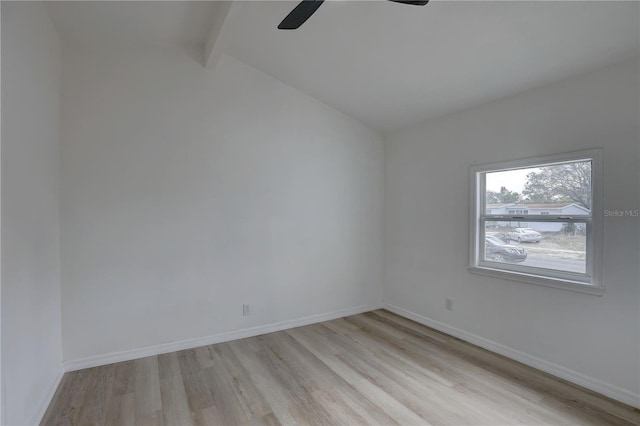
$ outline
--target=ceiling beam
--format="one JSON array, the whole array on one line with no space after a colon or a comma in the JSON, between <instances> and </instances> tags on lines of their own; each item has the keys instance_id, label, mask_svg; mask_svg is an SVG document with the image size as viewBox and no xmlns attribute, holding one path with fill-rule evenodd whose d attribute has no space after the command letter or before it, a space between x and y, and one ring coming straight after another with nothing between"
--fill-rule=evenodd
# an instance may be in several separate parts
<instances>
[{"instance_id":1,"label":"ceiling beam","mask_svg":"<svg viewBox=\"0 0 640 426\"><path fill-rule=\"evenodd\" d=\"M207 68L214 69L222 53L223 47L221 41L221 36L224 25L230 12L232 1L216 1L214 15L208 36L205 42L203 56L203 65Z\"/></svg>"}]
</instances>

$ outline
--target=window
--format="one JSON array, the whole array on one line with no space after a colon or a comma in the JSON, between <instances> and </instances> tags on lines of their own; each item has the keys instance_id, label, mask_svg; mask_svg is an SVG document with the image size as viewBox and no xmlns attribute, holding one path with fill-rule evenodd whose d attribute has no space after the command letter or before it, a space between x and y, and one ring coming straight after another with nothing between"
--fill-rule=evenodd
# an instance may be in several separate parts
<instances>
[{"instance_id":1,"label":"window","mask_svg":"<svg viewBox=\"0 0 640 426\"><path fill-rule=\"evenodd\" d=\"M471 168L471 228L469 270L474 273L495 276L524 282L597 294L603 294L601 278L602 234L602 187L601 176L602 150L594 150L477 166ZM488 204L503 204L505 209L487 209Z\"/></svg>"}]
</instances>

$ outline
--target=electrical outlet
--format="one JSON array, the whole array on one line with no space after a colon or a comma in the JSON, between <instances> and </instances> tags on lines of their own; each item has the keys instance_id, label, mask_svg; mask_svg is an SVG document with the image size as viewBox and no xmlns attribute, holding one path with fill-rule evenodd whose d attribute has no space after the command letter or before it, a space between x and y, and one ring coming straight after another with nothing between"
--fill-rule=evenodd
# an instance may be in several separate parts
<instances>
[{"instance_id":1,"label":"electrical outlet","mask_svg":"<svg viewBox=\"0 0 640 426\"><path fill-rule=\"evenodd\" d=\"M251 309L249 304L243 304L243 316L247 316L251 315Z\"/></svg>"},{"instance_id":2,"label":"electrical outlet","mask_svg":"<svg viewBox=\"0 0 640 426\"><path fill-rule=\"evenodd\" d=\"M448 298L446 298L445 301L445 305L447 310L452 311L453 309L453 300Z\"/></svg>"}]
</instances>

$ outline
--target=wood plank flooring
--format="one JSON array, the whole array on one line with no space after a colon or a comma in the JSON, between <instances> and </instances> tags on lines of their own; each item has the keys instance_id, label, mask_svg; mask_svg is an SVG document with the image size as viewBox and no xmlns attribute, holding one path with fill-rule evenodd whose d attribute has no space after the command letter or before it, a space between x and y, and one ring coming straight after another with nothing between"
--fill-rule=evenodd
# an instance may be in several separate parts
<instances>
[{"instance_id":1,"label":"wood plank flooring","mask_svg":"<svg viewBox=\"0 0 640 426\"><path fill-rule=\"evenodd\" d=\"M383 310L250 338L78 371L66 373L43 420L46 425L234 425L260 424L343 425L368 424L373 425L446 424L497 425L527 424L570 425L640 425L640 410L613 401Z\"/></svg>"}]
</instances>

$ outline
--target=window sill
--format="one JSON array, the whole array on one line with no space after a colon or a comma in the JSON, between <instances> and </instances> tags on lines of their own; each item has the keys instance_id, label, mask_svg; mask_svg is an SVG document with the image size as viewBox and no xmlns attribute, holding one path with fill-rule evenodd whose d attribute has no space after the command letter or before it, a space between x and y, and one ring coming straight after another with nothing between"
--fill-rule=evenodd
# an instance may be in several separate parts
<instances>
[{"instance_id":1,"label":"window sill","mask_svg":"<svg viewBox=\"0 0 640 426\"><path fill-rule=\"evenodd\" d=\"M517 272L507 271L485 267L473 266L468 266L469 272L476 274L536 285L547 287L556 288L570 291L594 295L601 296L605 293L604 287L586 284L580 282L558 279Z\"/></svg>"}]
</instances>

